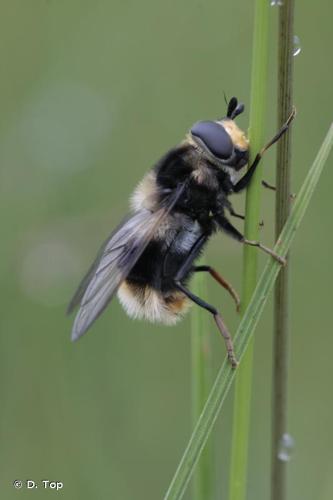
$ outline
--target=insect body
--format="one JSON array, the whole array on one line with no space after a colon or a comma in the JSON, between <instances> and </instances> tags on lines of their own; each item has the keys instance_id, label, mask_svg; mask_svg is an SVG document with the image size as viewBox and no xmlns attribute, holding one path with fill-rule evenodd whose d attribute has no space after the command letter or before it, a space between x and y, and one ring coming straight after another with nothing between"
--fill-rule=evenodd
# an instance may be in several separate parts
<instances>
[{"instance_id":1,"label":"insect body","mask_svg":"<svg viewBox=\"0 0 333 500\"><path fill-rule=\"evenodd\" d=\"M220 331L225 339L229 358L233 367L237 365L230 335L219 312L212 306L193 294L187 287L192 274L196 272L208 272L232 295L238 307L239 299L233 288L211 266L195 266L195 261L201 253L212 234L221 230L243 243L257 246L282 262L272 251L257 242L248 241L231 223L225 214L243 218L233 210L229 196L246 188L264 151L286 131L294 114L272 140L257 156L243 177L241 171L248 162L249 144L246 135L236 124L234 120L245 108L233 97L229 103L226 117L217 121L202 121L195 123L181 144L168 152L141 181L131 198L132 214L115 230L104 244L98 256L77 290L69 306L69 313L79 304L79 309L73 325L72 339L76 340L84 334L109 303L115 293L129 316L172 325L181 318L193 302L209 311L213 316Z\"/></svg>"}]
</instances>

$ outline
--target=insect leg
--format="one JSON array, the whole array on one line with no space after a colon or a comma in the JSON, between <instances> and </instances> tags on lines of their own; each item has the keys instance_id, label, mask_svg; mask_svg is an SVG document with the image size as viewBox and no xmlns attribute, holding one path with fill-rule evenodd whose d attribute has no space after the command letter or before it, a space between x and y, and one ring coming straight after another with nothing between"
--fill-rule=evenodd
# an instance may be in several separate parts
<instances>
[{"instance_id":1,"label":"insect leg","mask_svg":"<svg viewBox=\"0 0 333 500\"><path fill-rule=\"evenodd\" d=\"M234 209L230 201L228 200L224 200L224 203L226 208L232 216L239 218L243 220L245 220L245 216L241 214L238 214Z\"/></svg>"},{"instance_id":2,"label":"insect leg","mask_svg":"<svg viewBox=\"0 0 333 500\"><path fill-rule=\"evenodd\" d=\"M239 219L245 220L245 216L241 214L238 214L232 207L229 209L230 215L232 215L234 217L241 218Z\"/></svg>"},{"instance_id":3,"label":"insect leg","mask_svg":"<svg viewBox=\"0 0 333 500\"><path fill-rule=\"evenodd\" d=\"M272 190L276 192L277 189L276 186L273 185L263 180L262 181L262 186L266 188ZM294 193L290 193L289 197L292 202L296 197L296 194Z\"/></svg>"},{"instance_id":4,"label":"insect leg","mask_svg":"<svg viewBox=\"0 0 333 500\"><path fill-rule=\"evenodd\" d=\"M246 188L250 181L264 153L274 144L275 144L288 129L290 124L295 117L296 113L295 107L289 117L285 123L280 129L274 137L266 144L256 156L252 164L249 168L246 173L238 182L234 187L233 190L236 193Z\"/></svg>"},{"instance_id":5,"label":"insect leg","mask_svg":"<svg viewBox=\"0 0 333 500\"><path fill-rule=\"evenodd\" d=\"M225 341L229 361L234 369L238 364L235 356L232 339L230 334L221 316L215 308L201 299L186 288L181 282L186 276L191 267L193 260L196 256L198 251L206 239L206 235L202 235L193 246L182 265L175 276L174 281L176 288L183 292L188 298L201 307L210 312L213 316L216 324Z\"/></svg>"},{"instance_id":6,"label":"insect leg","mask_svg":"<svg viewBox=\"0 0 333 500\"><path fill-rule=\"evenodd\" d=\"M263 180L262 179L262 183L261 181L263 187L264 187L271 190L276 191L277 187L276 189L276 186L273 185Z\"/></svg>"},{"instance_id":7,"label":"insect leg","mask_svg":"<svg viewBox=\"0 0 333 500\"><path fill-rule=\"evenodd\" d=\"M246 239L238 230L238 229L233 226L225 217L220 215L215 215L215 219L221 228L232 237L237 240L244 244L250 245L251 246L255 246L259 248L266 253L270 255L282 265L286 265L286 260L282 257L277 254L271 249L263 245L259 242Z\"/></svg>"},{"instance_id":8,"label":"insect leg","mask_svg":"<svg viewBox=\"0 0 333 500\"><path fill-rule=\"evenodd\" d=\"M286 259L280 256L271 249L270 248L263 245L259 242L258 241L248 240L244 238L243 243L248 245L250 246L254 246L259 248L266 253L272 256L278 263L282 265L286 265Z\"/></svg>"},{"instance_id":9,"label":"insect leg","mask_svg":"<svg viewBox=\"0 0 333 500\"><path fill-rule=\"evenodd\" d=\"M227 290L234 300L236 304L237 313L238 311L239 313L240 305L240 301L239 296L231 284L226 280L214 269L210 266L206 265L203 265L199 266L194 266L193 269L194 272L207 272L222 286Z\"/></svg>"},{"instance_id":10,"label":"insect leg","mask_svg":"<svg viewBox=\"0 0 333 500\"><path fill-rule=\"evenodd\" d=\"M177 280L175 280L175 284L177 288L185 294L188 298L201 307L205 309L210 312L213 316L216 324L220 332L224 339L226 346L228 358L231 364L232 368L236 368L238 364L234 351L232 338L221 316L215 308L191 292L185 287Z\"/></svg>"}]
</instances>

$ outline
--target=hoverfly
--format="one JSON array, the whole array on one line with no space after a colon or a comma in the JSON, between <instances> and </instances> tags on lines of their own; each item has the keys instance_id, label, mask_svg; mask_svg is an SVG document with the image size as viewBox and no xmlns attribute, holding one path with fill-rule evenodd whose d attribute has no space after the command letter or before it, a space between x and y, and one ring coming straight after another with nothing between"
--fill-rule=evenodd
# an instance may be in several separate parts
<instances>
[{"instance_id":1,"label":"hoverfly","mask_svg":"<svg viewBox=\"0 0 333 500\"><path fill-rule=\"evenodd\" d=\"M274 137L256 156L252 164L242 176L242 171L249 161L249 142L245 133L235 124L235 118L244 111L244 105L234 97L228 103L226 117L215 121L200 121L194 124L180 144L166 153L144 177L135 190L131 198L132 212L115 230L103 245L96 259L79 286L68 307L69 313L79 306L72 330L72 339L76 340L86 332L107 306L116 293L127 314L131 317L172 325L182 318L192 302L211 313L225 341L229 359L233 368L237 365L231 337L222 317L215 307L209 304L189 290L188 283L193 273L206 271L229 292L239 308L239 298L232 286L211 266L196 266L195 262L203 250L209 239L216 231L221 230L241 243L256 246L283 264L284 260L259 242L247 240L232 224L227 217L227 213L235 217L245 218L235 212L228 197L234 193L238 193L247 187L264 152L286 132L295 114L295 110Z\"/></svg>"}]
</instances>

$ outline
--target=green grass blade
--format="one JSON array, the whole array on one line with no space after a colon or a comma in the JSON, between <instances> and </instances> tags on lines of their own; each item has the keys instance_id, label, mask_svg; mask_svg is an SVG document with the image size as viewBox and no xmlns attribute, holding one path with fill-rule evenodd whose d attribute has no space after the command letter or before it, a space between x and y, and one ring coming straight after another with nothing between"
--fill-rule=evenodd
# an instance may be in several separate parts
<instances>
[{"instance_id":1,"label":"green grass blade","mask_svg":"<svg viewBox=\"0 0 333 500\"><path fill-rule=\"evenodd\" d=\"M253 355L254 347L252 343L248 350L245 358L237 373L235 389L232 429L231 456L229 477L229 500L243 500L246 496L246 484L251 402L253 362ZM253 161L255 154L260 150L264 142L264 122L266 113L268 76L269 19L270 6L268 0L255 0L255 7L252 65L249 135L250 147L250 165ZM261 183L263 166L261 161L246 192L246 199L244 235L247 239L258 240L261 197L262 187ZM244 246L243 253L242 294L242 301L241 314L243 315L250 301L257 282L258 253L254 247Z\"/></svg>"},{"instance_id":2,"label":"green grass blade","mask_svg":"<svg viewBox=\"0 0 333 500\"><path fill-rule=\"evenodd\" d=\"M180 463L164 498L166 500L178 500L182 498L197 462L203 449L236 374L238 370L233 370L225 359L218 374L204 408L191 437ZM323 168L333 144L333 124L331 126L313 164L308 173L294 204L290 215L282 231L274 249L280 256L285 256L299 227L318 181ZM269 259L260 278L249 305L241 321L235 337L235 348L239 361L242 358L263 310L269 294L272 289L281 266L273 259Z\"/></svg>"},{"instance_id":3,"label":"green grass blade","mask_svg":"<svg viewBox=\"0 0 333 500\"><path fill-rule=\"evenodd\" d=\"M279 274L275 284L274 297L273 357L272 372L271 460L271 500L287 500L287 473L289 466L287 461L280 460L279 453L282 436L288 432L288 390L290 349L291 343L289 286L290 276L290 266L286 266ZM277 127L280 128L292 111L293 101L294 47L294 22L295 0L285 0L279 9L278 60L278 74L277 81L278 87L277 104L278 114ZM292 137L292 129L280 139L277 145L276 170L275 227L275 235L278 237L290 213L291 205Z\"/></svg>"}]
</instances>

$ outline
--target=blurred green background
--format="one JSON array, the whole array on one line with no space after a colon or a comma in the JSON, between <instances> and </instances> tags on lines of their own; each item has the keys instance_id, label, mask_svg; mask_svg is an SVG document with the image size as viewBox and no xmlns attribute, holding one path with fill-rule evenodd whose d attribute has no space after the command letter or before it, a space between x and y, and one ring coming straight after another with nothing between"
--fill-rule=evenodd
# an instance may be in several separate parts
<instances>
[{"instance_id":1,"label":"blurred green background","mask_svg":"<svg viewBox=\"0 0 333 500\"><path fill-rule=\"evenodd\" d=\"M67 499L148 500L162 498L190 434L190 354L189 317L177 327L163 327L129 320L116 300L82 340L74 345L69 339L72 320L65 317L66 304L101 243L127 210L128 195L148 168L170 147L177 143L195 120L219 117L225 113L223 92L249 103L253 11L254 1L196 0L179 2L83 0L1 0L1 31L0 200L2 220L1 255L1 409L0 484L1 498L49 498L50 490L14 490L13 479L58 480L65 484L59 495ZM332 158L328 164L293 248L291 300L292 344L290 387L290 432L297 443L289 468L290 498L294 500L333 499L333 442L331 278L332 233L331 210ZM332 2L302 0L296 7L296 33L301 39L302 52L295 59L295 103L299 112L293 128L293 190L297 192L332 119ZM249 500L265 500L269 493L271 343L271 302L256 334L255 374L248 493ZM239 289L243 248L221 234L210 244L205 261L217 266ZM232 400L230 396L215 429L216 453L219 459L216 500L226 498L230 451L230 425ZM270 83L267 140L276 131L276 30L278 7L271 7ZM209 281L209 299L222 310L233 332L238 322L230 297ZM265 223L261 238L266 244L273 244L274 194L264 191L262 215ZM211 332L214 351L214 374L225 355L224 347L212 321ZM274 150L265 158L266 180L274 182ZM238 122L247 128L249 108ZM239 196L234 204L241 211L245 196Z\"/></svg>"}]
</instances>

